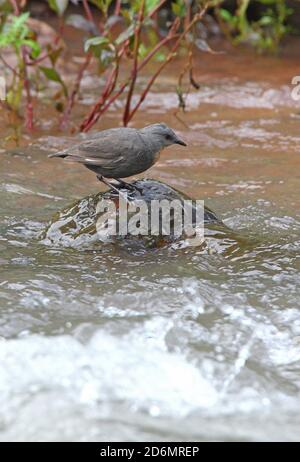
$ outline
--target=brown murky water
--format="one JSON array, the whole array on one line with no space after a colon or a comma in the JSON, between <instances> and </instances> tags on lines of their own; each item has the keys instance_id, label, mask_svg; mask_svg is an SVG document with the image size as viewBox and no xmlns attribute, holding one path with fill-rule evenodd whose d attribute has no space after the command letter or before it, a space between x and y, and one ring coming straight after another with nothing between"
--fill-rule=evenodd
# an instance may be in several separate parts
<instances>
[{"instance_id":1,"label":"brown murky water","mask_svg":"<svg viewBox=\"0 0 300 462\"><path fill-rule=\"evenodd\" d=\"M281 58L254 57L250 52L229 51L226 56L198 56L197 73L202 88L190 94L187 113L180 115L186 126L174 117L177 101L172 92L172 68L162 78L134 122L137 127L156 121L164 121L179 131L189 144L188 149L172 148L164 153L160 162L145 175L159 179L205 202L231 227L257 239L258 245L246 251L224 255L218 247L214 254L171 252L166 250L142 255L120 254L104 247L102 253L42 246L37 237L53 213L75 199L97 191L100 186L91 173L79 166L64 167L63 162L47 159L48 153L68 143L70 139L56 132L55 121L41 114L33 145L0 153L1 232L0 331L0 440L95 440L100 441L177 440L299 440L299 370L300 352L299 279L300 217L299 103L292 101L290 80L297 72L299 63L292 52ZM87 77L78 116L94 95L97 83ZM102 122L101 127L115 126L119 110L115 107Z\"/></svg>"}]
</instances>

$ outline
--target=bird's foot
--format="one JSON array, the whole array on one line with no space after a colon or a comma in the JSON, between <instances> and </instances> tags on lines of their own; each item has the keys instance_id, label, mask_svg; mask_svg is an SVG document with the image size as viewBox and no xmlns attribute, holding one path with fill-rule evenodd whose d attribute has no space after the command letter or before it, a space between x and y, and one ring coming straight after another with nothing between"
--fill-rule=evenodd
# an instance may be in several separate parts
<instances>
[{"instance_id":1,"label":"bird's foot","mask_svg":"<svg viewBox=\"0 0 300 462\"><path fill-rule=\"evenodd\" d=\"M114 184L109 181L104 177L101 175L97 175L97 179L119 194L121 188L124 188L130 191L138 191L142 196L143 190L143 189L133 184L131 184L117 178L118 184Z\"/></svg>"},{"instance_id":2,"label":"bird's foot","mask_svg":"<svg viewBox=\"0 0 300 462\"><path fill-rule=\"evenodd\" d=\"M119 189L111 183L104 177L101 175L97 175L97 179L103 183L111 189L118 193L119 195Z\"/></svg>"},{"instance_id":3,"label":"bird's foot","mask_svg":"<svg viewBox=\"0 0 300 462\"><path fill-rule=\"evenodd\" d=\"M143 189L139 187L134 184L128 183L123 180L119 179L116 180L119 182L120 187L122 187L129 190L133 191L137 191L141 194L143 193Z\"/></svg>"}]
</instances>

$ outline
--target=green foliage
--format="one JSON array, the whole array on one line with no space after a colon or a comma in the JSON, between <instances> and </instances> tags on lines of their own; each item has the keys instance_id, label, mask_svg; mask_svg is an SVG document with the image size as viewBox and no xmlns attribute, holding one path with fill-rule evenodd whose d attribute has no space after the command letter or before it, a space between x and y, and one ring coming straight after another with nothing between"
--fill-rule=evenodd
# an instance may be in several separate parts
<instances>
[{"instance_id":1,"label":"green foliage","mask_svg":"<svg viewBox=\"0 0 300 462\"><path fill-rule=\"evenodd\" d=\"M66 97L68 96L68 91L66 86L61 77L54 67L49 67L39 66L39 68L48 80L55 82L60 84Z\"/></svg>"},{"instance_id":2,"label":"green foliage","mask_svg":"<svg viewBox=\"0 0 300 462\"><path fill-rule=\"evenodd\" d=\"M186 4L184 0L178 0L174 2L172 2L172 11L174 15L179 17L182 18L186 15Z\"/></svg>"},{"instance_id":3,"label":"green foliage","mask_svg":"<svg viewBox=\"0 0 300 462\"><path fill-rule=\"evenodd\" d=\"M109 41L106 37L100 36L96 37L93 37L87 40L84 45L84 51L87 52L91 50L92 48L92 50L97 57L98 52L99 52L104 48L105 48L109 45Z\"/></svg>"},{"instance_id":4,"label":"green foliage","mask_svg":"<svg viewBox=\"0 0 300 462\"><path fill-rule=\"evenodd\" d=\"M90 33L91 32L95 32L96 30L94 23L87 19L83 16L79 14L72 14L68 16L66 20L66 24L85 31Z\"/></svg>"},{"instance_id":5,"label":"green foliage","mask_svg":"<svg viewBox=\"0 0 300 462\"><path fill-rule=\"evenodd\" d=\"M237 44L245 42L251 43L260 51L277 51L279 45L281 40L291 29L287 26L287 18L292 14L292 10L287 5L285 0L257 0L257 4L260 6L259 10L259 18L254 20L249 19L249 14L250 0L238 0L237 7L233 12L224 8L219 4L216 8L217 16L227 35L231 37L233 43Z\"/></svg>"},{"instance_id":6,"label":"green foliage","mask_svg":"<svg viewBox=\"0 0 300 462\"><path fill-rule=\"evenodd\" d=\"M58 69L57 60L63 50L59 36L52 44L41 47L36 35L30 28L29 14L26 10L28 2L19 2L20 14L14 15L14 3L7 0L0 0L0 50L7 48L14 52L17 59L16 69L11 68L0 53L0 60L9 70L12 80L7 93L7 103L17 112L25 96L29 113L32 107L30 93L30 88L35 84L37 88L40 81L54 81L60 89L56 96L55 105L67 118L69 113L65 114L65 110L71 111L80 88L80 82L92 56L96 58L98 63L98 72L107 80L104 86L104 92L98 100L100 103L93 108L81 125L84 130L89 129L116 98L127 96L123 117L123 121L126 125L144 99L157 76L163 69L177 54L187 57L187 64L178 71L179 83L176 89L181 109L185 108L183 76L187 76L192 86L197 89L197 83L193 78L193 54L195 49L208 53L215 53L204 39L197 36L197 21L201 20L202 7L208 7L210 12L214 11L225 34L234 44L251 43L260 51L276 51L283 36L289 31L287 20L292 13L285 0L236 0L230 3L223 0L176 0L166 1L161 7L161 0L123 0L119 3L111 0L89 0L82 9L82 3L77 0L47 0L49 7L59 16L60 34L64 31L64 23L69 24L84 31L83 52L85 56L83 67L79 69L77 79L69 91ZM131 100L136 90L135 85L142 67L157 61L158 73L149 82L135 107ZM65 17L67 9L71 3L78 6L76 13ZM128 69L128 77L124 79L123 69ZM251 15L255 4L255 15ZM228 4L235 6L229 9ZM96 17L95 9L99 10ZM113 27L118 22L118 27Z\"/></svg>"},{"instance_id":7,"label":"green foliage","mask_svg":"<svg viewBox=\"0 0 300 462\"><path fill-rule=\"evenodd\" d=\"M110 42L109 38L102 36L96 36L98 37L93 37L87 40L84 44L84 52L92 52L95 57L99 59L99 72L104 72L107 68L116 58L116 50L114 44Z\"/></svg>"},{"instance_id":8,"label":"green foliage","mask_svg":"<svg viewBox=\"0 0 300 462\"><path fill-rule=\"evenodd\" d=\"M25 50L29 50L31 58L34 59L38 58L41 52L41 48L27 24L29 13L28 12L20 14L19 16L4 16L4 20L2 24L0 36L0 49L12 48L17 56L17 66L14 72L13 78L11 86L8 90L7 95L6 102L14 111L18 110L21 103L23 90L26 77L25 72L26 67L24 53Z\"/></svg>"},{"instance_id":9,"label":"green foliage","mask_svg":"<svg viewBox=\"0 0 300 462\"><path fill-rule=\"evenodd\" d=\"M19 16L13 16L6 21L2 29L0 37L0 48L4 48L12 46L18 54L22 46L26 46L31 48L31 55L35 58L39 56L41 49L39 44L34 40L30 36L30 30L26 23L29 17L29 13L24 13Z\"/></svg>"},{"instance_id":10,"label":"green foliage","mask_svg":"<svg viewBox=\"0 0 300 462\"><path fill-rule=\"evenodd\" d=\"M99 8L104 15L107 18L108 10L112 2L112 0L90 0L92 4L93 4L98 8Z\"/></svg>"},{"instance_id":11,"label":"green foliage","mask_svg":"<svg viewBox=\"0 0 300 462\"><path fill-rule=\"evenodd\" d=\"M30 81L38 81L39 70L43 73L47 80L55 81L63 88L63 94L67 97L67 89L62 79L54 67L63 48L56 48L48 45L44 53L49 59L52 67L46 67L34 65L35 61L38 62L42 49L37 39L36 35L30 28L28 20L30 16L29 12L24 12L17 16L10 14L9 10L2 10L2 22L0 32L0 48L14 50L17 60L17 65L14 69L8 68L13 71L12 80L8 89L6 102L16 113L20 108L24 88L27 87L27 97L30 98ZM6 64L5 58L1 58L2 62ZM31 68L29 74L28 67L29 63Z\"/></svg>"},{"instance_id":12,"label":"green foliage","mask_svg":"<svg viewBox=\"0 0 300 462\"><path fill-rule=\"evenodd\" d=\"M59 16L63 16L68 6L69 2L69 0L48 0L48 3L51 9L56 12Z\"/></svg>"},{"instance_id":13,"label":"green foliage","mask_svg":"<svg viewBox=\"0 0 300 462\"><path fill-rule=\"evenodd\" d=\"M160 0L146 0L145 5L145 14L147 14L151 11L156 7L157 7L160 2Z\"/></svg>"},{"instance_id":14,"label":"green foliage","mask_svg":"<svg viewBox=\"0 0 300 462\"><path fill-rule=\"evenodd\" d=\"M120 45L128 39L132 38L133 37L135 28L134 29L134 24L131 24L129 27L119 34L119 35L115 40L115 44L119 46Z\"/></svg>"}]
</instances>

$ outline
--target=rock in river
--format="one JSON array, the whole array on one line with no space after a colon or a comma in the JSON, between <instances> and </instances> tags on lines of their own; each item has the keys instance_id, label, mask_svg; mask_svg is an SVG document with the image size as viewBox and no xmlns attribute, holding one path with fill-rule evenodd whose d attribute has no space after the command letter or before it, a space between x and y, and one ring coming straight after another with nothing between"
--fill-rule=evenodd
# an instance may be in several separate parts
<instances>
[{"instance_id":1,"label":"rock in river","mask_svg":"<svg viewBox=\"0 0 300 462\"><path fill-rule=\"evenodd\" d=\"M106 243L110 243L130 249L153 249L168 246L178 248L194 246L207 248L207 239L228 239L236 241L232 231L227 228L209 208L203 206L200 215L205 226L205 234L199 233L197 241L184 231L179 234L175 230L178 216L184 220L184 207L188 200L191 220L194 227L199 221L199 208L198 203L183 193L157 180L144 179L132 182L140 189L135 191L122 190L120 195L112 190L91 195L77 201L56 214L42 235L42 242L47 245L70 247L81 249L98 249ZM170 232L164 228L163 216L160 210L158 217L158 227L154 234L152 225L153 219L149 213L153 212L152 205L153 201L164 201L168 203L176 203L179 207L176 212L171 208L168 221L170 228ZM126 225L126 232L116 234L112 231L121 230L119 210L127 210L125 225ZM133 223L140 230L136 236L128 232L128 226ZM103 207L108 201L114 206L114 210ZM138 212L143 210L144 206L144 221ZM127 200L124 199L127 193Z\"/></svg>"}]
</instances>

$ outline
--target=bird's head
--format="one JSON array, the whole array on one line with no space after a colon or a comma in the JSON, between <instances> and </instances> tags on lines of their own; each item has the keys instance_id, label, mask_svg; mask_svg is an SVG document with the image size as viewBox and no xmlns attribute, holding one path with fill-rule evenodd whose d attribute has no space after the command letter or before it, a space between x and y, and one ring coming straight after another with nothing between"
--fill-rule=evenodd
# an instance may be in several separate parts
<instances>
[{"instance_id":1,"label":"bird's head","mask_svg":"<svg viewBox=\"0 0 300 462\"><path fill-rule=\"evenodd\" d=\"M187 144L177 136L173 130L163 123L159 123L150 125L140 130L149 137L151 141L159 144L163 148L174 144L178 144L183 146L187 146Z\"/></svg>"}]
</instances>

